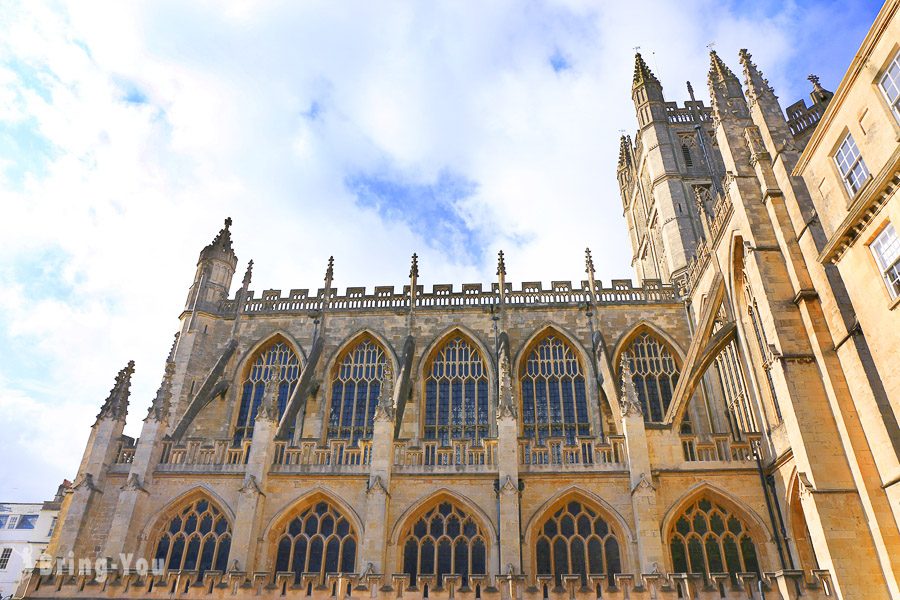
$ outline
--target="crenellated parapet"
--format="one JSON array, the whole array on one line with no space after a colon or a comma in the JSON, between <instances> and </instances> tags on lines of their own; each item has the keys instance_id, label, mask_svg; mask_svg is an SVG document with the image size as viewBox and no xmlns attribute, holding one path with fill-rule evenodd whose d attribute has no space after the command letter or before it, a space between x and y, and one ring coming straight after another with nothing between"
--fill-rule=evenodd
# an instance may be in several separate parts
<instances>
[{"instance_id":1,"label":"crenellated parapet","mask_svg":"<svg viewBox=\"0 0 900 600\"><path fill-rule=\"evenodd\" d=\"M715 598L721 600L793 600L798 598L817 600L836 597L830 574L824 570L784 570L772 572L727 574L654 573L601 575L591 573L584 582L579 575L565 575L558 586L553 576L513 575L473 575L445 574L440 579L434 575L420 575L413 579L404 574L384 575L367 571L360 573L330 573L322 581L316 573L296 575L292 572L262 571L249 572L239 571L171 571L155 574L133 570L88 568L73 575L66 570L41 573L37 568L25 581L22 589L29 598L84 598L117 600L177 597L192 600L238 597L271 598L309 598L315 600L339 598L364 598L372 600L473 600L487 598L498 600L588 600L605 599L662 600L681 598Z\"/></svg>"}]
</instances>

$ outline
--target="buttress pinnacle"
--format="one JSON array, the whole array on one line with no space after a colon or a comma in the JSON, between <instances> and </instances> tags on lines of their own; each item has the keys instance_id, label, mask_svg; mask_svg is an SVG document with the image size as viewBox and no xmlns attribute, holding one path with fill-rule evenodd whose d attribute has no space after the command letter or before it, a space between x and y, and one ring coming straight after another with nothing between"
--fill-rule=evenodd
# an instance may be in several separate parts
<instances>
[{"instance_id":1,"label":"buttress pinnacle","mask_svg":"<svg viewBox=\"0 0 900 600\"><path fill-rule=\"evenodd\" d=\"M710 50L710 70L709 75L710 81L721 82L729 80L737 80L737 78L727 65L723 62L715 50Z\"/></svg>"},{"instance_id":2,"label":"buttress pinnacle","mask_svg":"<svg viewBox=\"0 0 900 600\"><path fill-rule=\"evenodd\" d=\"M506 276L506 269L504 255L504 253L501 249L498 253L498 262L497 275L499 276L501 275Z\"/></svg>"},{"instance_id":3,"label":"buttress pinnacle","mask_svg":"<svg viewBox=\"0 0 900 600\"><path fill-rule=\"evenodd\" d=\"M102 419L112 419L117 420L124 419L127 415L128 404L130 392L131 377L134 371L135 362L131 359L125 367L118 372L114 385L109 394L96 418L97 423Z\"/></svg>"}]
</instances>

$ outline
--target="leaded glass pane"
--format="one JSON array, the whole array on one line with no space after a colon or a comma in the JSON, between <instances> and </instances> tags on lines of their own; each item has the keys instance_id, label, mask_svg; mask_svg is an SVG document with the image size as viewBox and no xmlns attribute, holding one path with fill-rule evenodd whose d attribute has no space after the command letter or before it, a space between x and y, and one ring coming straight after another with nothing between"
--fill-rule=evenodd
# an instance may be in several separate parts
<instances>
[{"instance_id":1,"label":"leaded glass pane","mask_svg":"<svg viewBox=\"0 0 900 600\"><path fill-rule=\"evenodd\" d=\"M720 505L716 505L704 498L687 507L681 517L676 521L670 534L670 549L675 572L685 572L689 567L692 572L728 572L732 574L745 571L758 571L758 567L754 543L746 532L746 526L737 515L729 514L728 510ZM740 545L735 540L735 535L740 536Z\"/></svg>"},{"instance_id":2,"label":"leaded glass pane","mask_svg":"<svg viewBox=\"0 0 900 600\"><path fill-rule=\"evenodd\" d=\"M648 332L644 332L638 335L624 355L628 362L644 417L646 422L662 422L669 407L680 371L670 348L655 336Z\"/></svg>"},{"instance_id":3,"label":"leaded glass pane","mask_svg":"<svg viewBox=\"0 0 900 600\"><path fill-rule=\"evenodd\" d=\"M549 334L534 347L524 364L521 375L523 430L523 435L534 439L542 446L548 438L563 438L568 445L574 445L577 437L590 435L590 425L588 415L585 382L580 363L573 348L554 334Z\"/></svg>"},{"instance_id":4,"label":"leaded glass pane","mask_svg":"<svg viewBox=\"0 0 900 600\"><path fill-rule=\"evenodd\" d=\"M305 572L317 573L322 581L327 573L340 571L352 572L355 565L357 534L347 520L334 505L326 500L305 508L284 526L277 549L276 564L287 566L294 573L296 582L300 581L301 574Z\"/></svg>"},{"instance_id":5,"label":"leaded glass pane","mask_svg":"<svg viewBox=\"0 0 900 600\"><path fill-rule=\"evenodd\" d=\"M336 368L332 381L331 410L327 433L328 439L336 439L349 440L354 443L371 438L374 419L375 408L378 401L387 358L383 349L373 338L365 337L346 353Z\"/></svg>"},{"instance_id":6,"label":"leaded glass pane","mask_svg":"<svg viewBox=\"0 0 900 600\"><path fill-rule=\"evenodd\" d=\"M618 541L606 522L597 512L589 509L582 502L572 501L564 505L547 518L540 528L535 544L537 573L542 574L555 574L557 585L561 583L560 575L571 574L582 575L582 582L586 584L586 574L617 573L621 571Z\"/></svg>"},{"instance_id":7,"label":"leaded glass pane","mask_svg":"<svg viewBox=\"0 0 900 600\"><path fill-rule=\"evenodd\" d=\"M228 556L230 527L218 509L206 499L199 499L176 511L174 515L162 525L163 531L158 539L154 558L162 564L165 569L175 571L183 570L204 572L226 561ZM213 522L217 523L214 531L210 531Z\"/></svg>"},{"instance_id":8,"label":"leaded glass pane","mask_svg":"<svg viewBox=\"0 0 900 600\"><path fill-rule=\"evenodd\" d=\"M485 575L485 556L484 537L480 528L460 509L456 505L449 502L443 502L429 510L415 521L407 530L404 544L404 572L410 576L410 581L414 586L416 574L436 574L439 586L444 575L455 574L466 576L470 574ZM442 367L445 371L451 368L445 365ZM439 540L436 549L434 540Z\"/></svg>"},{"instance_id":9,"label":"leaded glass pane","mask_svg":"<svg viewBox=\"0 0 900 600\"><path fill-rule=\"evenodd\" d=\"M296 355L284 342L275 342L262 350L253 362L243 383L240 403L234 436L234 443L238 444L243 440L251 437L256 415L263 398L267 382L272 381L277 387L277 400L279 415L283 415L300 375L300 365Z\"/></svg>"}]
</instances>

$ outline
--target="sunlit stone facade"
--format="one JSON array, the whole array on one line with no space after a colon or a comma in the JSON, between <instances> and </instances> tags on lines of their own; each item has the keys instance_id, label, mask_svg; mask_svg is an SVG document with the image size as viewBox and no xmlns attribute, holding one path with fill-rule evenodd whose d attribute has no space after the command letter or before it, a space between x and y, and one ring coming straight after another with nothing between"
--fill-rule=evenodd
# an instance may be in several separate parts
<instances>
[{"instance_id":1,"label":"sunlit stone facade","mask_svg":"<svg viewBox=\"0 0 900 600\"><path fill-rule=\"evenodd\" d=\"M822 225L809 209L807 187L791 172L832 95L815 84L812 107L794 103L786 115L748 53L740 52L743 84L714 52L708 78L712 107L692 100L684 108L666 101L656 77L637 55L633 91L639 129L634 139L623 137L617 172L640 284L598 281L588 253L583 282L509 284L502 254L494 283L422 288L415 257L405 286L336 289L330 260L322 289L251 292L251 265L233 296L231 282L238 266L229 221L201 255L162 382L136 441L122 435L133 364L121 371L95 425L50 550L52 557L110 558L112 574L34 573L21 590L29 597L151 598L182 597L549 598L897 598L898 529L880 460L896 465L897 451L883 448L871 428L897 420L889 407L875 415L865 401L886 374L862 357L867 341L887 332L853 333L844 345L839 326L853 310L839 272L808 257ZM123 568L121 556L158 561L163 571L152 575ZM892 1L878 18L894 27Z\"/></svg>"}]
</instances>

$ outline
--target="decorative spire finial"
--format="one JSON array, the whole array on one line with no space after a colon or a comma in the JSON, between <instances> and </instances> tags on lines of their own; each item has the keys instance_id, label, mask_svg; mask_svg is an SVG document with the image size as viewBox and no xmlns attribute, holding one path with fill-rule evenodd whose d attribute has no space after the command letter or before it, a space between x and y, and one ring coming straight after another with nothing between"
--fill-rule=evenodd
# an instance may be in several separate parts
<instances>
[{"instance_id":1,"label":"decorative spire finial","mask_svg":"<svg viewBox=\"0 0 900 600\"><path fill-rule=\"evenodd\" d=\"M226 229L230 228L232 221L231 217L227 217L224 222L225 228Z\"/></svg>"},{"instance_id":2,"label":"decorative spire finial","mask_svg":"<svg viewBox=\"0 0 900 600\"><path fill-rule=\"evenodd\" d=\"M732 79L736 80L736 77L730 69L721 59L715 50L710 50L710 79L719 82L723 82L728 79Z\"/></svg>"},{"instance_id":3,"label":"decorative spire finial","mask_svg":"<svg viewBox=\"0 0 900 600\"><path fill-rule=\"evenodd\" d=\"M504 255L504 253L501 249L498 253L498 261L497 276L506 276L506 269Z\"/></svg>"},{"instance_id":4,"label":"decorative spire finial","mask_svg":"<svg viewBox=\"0 0 900 600\"><path fill-rule=\"evenodd\" d=\"M694 92L694 90L690 81L686 82L688 92L690 97L692 101L695 101Z\"/></svg>"},{"instance_id":5,"label":"decorative spire finial","mask_svg":"<svg viewBox=\"0 0 900 600\"><path fill-rule=\"evenodd\" d=\"M595 269L590 248L585 248L585 264L586 268L585 272L593 278L593 276L595 273Z\"/></svg>"},{"instance_id":6,"label":"decorative spire finial","mask_svg":"<svg viewBox=\"0 0 900 600\"><path fill-rule=\"evenodd\" d=\"M413 253L411 260L411 267L409 275L410 278L416 278L419 276L418 265L418 258L416 253Z\"/></svg>"},{"instance_id":7,"label":"decorative spire finial","mask_svg":"<svg viewBox=\"0 0 900 600\"><path fill-rule=\"evenodd\" d=\"M635 52L635 63L633 81L633 85L635 86L643 84L652 83L659 85L659 81L649 68L639 52Z\"/></svg>"},{"instance_id":8,"label":"decorative spire finial","mask_svg":"<svg viewBox=\"0 0 900 600\"><path fill-rule=\"evenodd\" d=\"M824 89L820 83L820 78L814 74L810 74L807 78L813 85L815 91L820 91Z\"/></svg>"},{"instance_id":9,"label":"decorative spire finial","mask_svg":"<svg viewBox=\"0 0 900 600\"><path fill-rule=\"evenodd\" d=\"M236 261L232 246L232 241L230 231L230 227L233 220L229 217L224 220L224 227L220 230L211 243L204 248L201 253L201 260L210 257L217 257L221 258L221 254L231 254L229 260Z\"/></svg>"},{"instance_id":10,"label":"decorative spire finial","mask_svg":"<svg viewBox=\"0 0 900 600\"><path fill-rule=\"evenodd\" d=\"M334 270L334 257L330 256L328 260L326 272L326 283L330 286L331 281L333 280Z\"/></svg>"},{"instance_id":11,"label":"decorative spire finial","mask_svg":"<svg viewBox=\"0 0 900 600\"><path fill-rule=\"evenodd\" d=\"M171 384L174 377L175 369L175 363L171 360L167 360L164 375L162 381L150 408L147 416L145 420L154 420L160 423L167 418L170 410L172 393L171 392Z\"/></svg>"},{"instance_id":12,"label":"decorative spire finial","mask_svg":"<svg viewBox=\"0 0 900 600\"><path fill-rule=\"evenodd\" d=\"M118 420L123 419L127 416L128 403L130 394L131 377L134 371L135 362L131 359L126 366L118 372L114 385L109 394L96 418L97 421L107 418Z\"/></svg>"},{"instance_id":13,"label":"decorative spire finial","mask_svg":"<svg viewBox=\"0 0 900 600\"><path fill-rule=\"evenodd\" d=\"M254 262L251 258L248 263L247 268L244 275L242 283L245 289L247 288L251 282L252 272Z\"/></svg>"}]
</instances>

